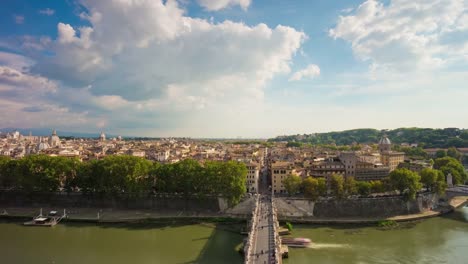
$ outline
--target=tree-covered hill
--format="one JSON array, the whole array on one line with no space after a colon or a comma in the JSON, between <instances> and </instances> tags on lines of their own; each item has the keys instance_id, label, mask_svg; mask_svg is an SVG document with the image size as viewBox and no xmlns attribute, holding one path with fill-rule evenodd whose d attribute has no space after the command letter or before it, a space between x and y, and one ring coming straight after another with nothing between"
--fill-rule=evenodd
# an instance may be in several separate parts
<instances>
[{"instance_id":1,"label":"tree-covered hill","mask_svg":"<svg viewBox=\"0 0 468 264\"><path fill-rule=\"evenodd\" d=\"M278 141L298 142L316 144L326 144L347 145L355 143L377 143L382 135L387 135L394 144L409 143L417 143L425 148L436 148L459 147L468 147L468 130L455 128L434 129L428 128L401 128L390 130L367 129L356 129L337 132L333 132L309 134L298 135L280 136L268 140L273 142Z\"/></svg>"}]
</instances>

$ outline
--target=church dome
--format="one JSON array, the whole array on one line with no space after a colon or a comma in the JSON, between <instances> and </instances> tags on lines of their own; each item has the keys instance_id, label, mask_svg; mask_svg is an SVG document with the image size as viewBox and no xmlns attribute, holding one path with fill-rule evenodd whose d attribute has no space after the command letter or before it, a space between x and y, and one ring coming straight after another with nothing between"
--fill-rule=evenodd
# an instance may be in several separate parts
<instances>
[{"instance_id":1,"label":"church dome","mask_svg":"<svg viewBox=\"0 0 468 264\"><path fill-rule=\"evenodd\" d=\"M391 145L391 141L390 140L387 136L384 136L380 139L379 144L380 145Z\"/></svg>"},{"instance_id":2,"label":"church dome","mask_svg":"<svg viewBox=\"0 0 468 264\"><path fill-rule=\"evenodd\" d=\"M48 149L50 148L49 144L46 142L39 142L37 146L36 147L36 152L37 152Z\"/></svg>"},{"instance_id":3,"label":"church dome","mask_svg":"<svg viewBox=\"0 0 468 264\"><path fill-rule=\"evenodd\" d=\"M49 138L49 145L52 147L56 147L60 146L60 139L57 135L57 133L55 129L54 129L51 136Z\"/></svg>"}]
</instances>

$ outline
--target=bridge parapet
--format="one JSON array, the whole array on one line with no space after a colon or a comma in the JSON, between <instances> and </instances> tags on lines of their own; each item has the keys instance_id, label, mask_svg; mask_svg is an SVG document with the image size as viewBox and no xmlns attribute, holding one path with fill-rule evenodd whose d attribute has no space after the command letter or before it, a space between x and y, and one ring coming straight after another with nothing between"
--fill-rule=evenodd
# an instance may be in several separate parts
<instances>
[{"instance_id":1,"label":"bridge parapet","mask_svg":"<svg viewBox=\"0 0 468 264\"><path fill-rule=\"evenodd\" d=\"M258 194L255 198L255 200L254 207L252 211L252 218L250 222L250 230L248 234L247 241L245 242L244 249L244 263L248 264L253 263L254 263L252 258L253 254L255 238L257 230L258 217L259 203L259 198Z\"/></svg>"}]
</instances>

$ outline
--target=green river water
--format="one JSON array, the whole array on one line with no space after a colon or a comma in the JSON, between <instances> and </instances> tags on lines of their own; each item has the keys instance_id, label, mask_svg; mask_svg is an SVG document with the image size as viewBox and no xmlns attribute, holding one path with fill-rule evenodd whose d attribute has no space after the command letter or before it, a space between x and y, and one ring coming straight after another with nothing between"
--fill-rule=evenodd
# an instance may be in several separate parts
<instances>
[{"instance_id":1,"label":"green river water","mask_svg":"<svg viewBox=\"0 0 468 264\"><path fill-rule=\"evenodd\" d=\"M234 249L242 240L242 236L232 232L199 225L176 225L170 226L140 225L119 225L61 224L52 228L38 227L23 227L20 223L2 222L0 226L0 263L10 264L25 263L84 263L88 264L119 263L242 263L242 258ZM380 230L375 227L363 227L294 225L293 235L299 237L310 237L314 242L313 248L299 249L290 249L290 258L283 263L378 263L382 264L397 263L446 263L463 264L468 263L468 212L464 212L465 208L445 216L409 224L404 224L393 230Z\"/></svg>"}]
</instances>

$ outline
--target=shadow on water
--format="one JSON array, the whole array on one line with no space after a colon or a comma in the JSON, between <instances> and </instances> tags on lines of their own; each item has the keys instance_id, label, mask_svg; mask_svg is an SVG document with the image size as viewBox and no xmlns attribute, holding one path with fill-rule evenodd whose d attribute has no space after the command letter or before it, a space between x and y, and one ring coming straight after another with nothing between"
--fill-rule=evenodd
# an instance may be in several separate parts
<instances>
[{"instance_id":1,"label":"shadow on water","mask_svg":"<svg viewBox=\"0 0 468 264\"><path fill-rule=\"evenodd\" d=\"M218 226L218 227L214 229L210 236L207 240L203 248L200 252L196 259L192 262L180 263L178 264L193 264L197 263L204 264L217 264L222 263L224 264L235 263L237 264L242 262L242 257L235 249L238 244L243 240L243 236L239 234L234 234L231 232L224 230L222 226Z\"/></svg>"},{"instance_id":2,"label":"shadow on water","mask_svg":"<svg viewBox=\"0 0 468 264\"><path fill-rule=\"evenodd\" d=\"M442 218L453 221L459 222L468 223L468 207L466 204L465 206L455 209L454 211L440 216Z\"/></svg>"}]
</instances>

